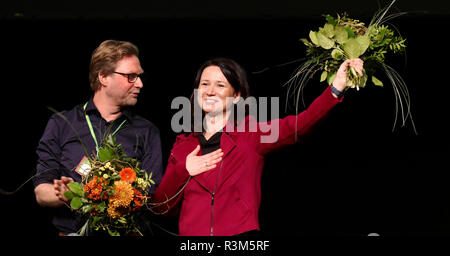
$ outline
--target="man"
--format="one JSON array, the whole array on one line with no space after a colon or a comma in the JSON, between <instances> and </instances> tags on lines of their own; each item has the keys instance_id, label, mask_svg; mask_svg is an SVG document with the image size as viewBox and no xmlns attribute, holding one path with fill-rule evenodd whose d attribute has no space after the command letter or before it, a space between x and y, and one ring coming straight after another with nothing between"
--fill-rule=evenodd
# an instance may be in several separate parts
<instances>
[{"instance_id":1,"label":"man","mask_svg":"<svg viewBox=\"0 0 450 256\"><path fill-rule=\"evenodd\" d=\"M74 181L81 182L81 176L77 167L85 155L96 153L102 138L114 132L118 143L122 145L127 157L137 158L141 163L141 168L152 174L152 179L157 183L151 189L151 194L162 178L162 157L159 130L153 124L130 111L128 107L136 104L138 96L144 86L141 77L143 71L138 56L138 48L130 42L108 40L101 43L91 56L89 81L94 94L90 100L81 104L71 110L60 112L67 120L56 114L51 117L37 148L38 159L37 174L34 180L36 200L40 206L57 208L52 221L62 236L77 232L83 224L80 218L66 206L69 200L62 195L68 190L67 184Z\"/></svg>"}]
</instances>

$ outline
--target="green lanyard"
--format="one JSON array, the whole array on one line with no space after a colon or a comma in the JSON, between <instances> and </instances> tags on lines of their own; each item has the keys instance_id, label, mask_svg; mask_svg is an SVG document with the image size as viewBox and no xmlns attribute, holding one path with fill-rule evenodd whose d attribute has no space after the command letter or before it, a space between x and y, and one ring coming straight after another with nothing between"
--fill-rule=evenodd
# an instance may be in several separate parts
<instances>
[{"instance_id":1,"label":"green lanyard","mask_svg":"<svg viewBox=\"0 0 450 256\"><path fill-rule=\"evenodd\" d=\"M91 122L89 117L85 111L85 117L92 137L96 145L97 156L98 156L99 148L99 147L95 133ZM126 119L122 121L122 122L118 127L112 134L113 137L119 130L126 121ZM83 108L85 110L87 110L86 109L88 102L86 102Z\"/></svg>"}]
</instances>

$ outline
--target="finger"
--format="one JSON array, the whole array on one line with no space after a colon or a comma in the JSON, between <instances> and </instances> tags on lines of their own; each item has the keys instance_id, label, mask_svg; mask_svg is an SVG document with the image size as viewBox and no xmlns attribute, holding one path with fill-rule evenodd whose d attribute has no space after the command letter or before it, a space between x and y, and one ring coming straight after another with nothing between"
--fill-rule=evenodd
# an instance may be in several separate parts
<instances>
[{"instance_id":1,"label":"finger","mask_svg":"<svg viewBox=\"0 0 450 256\"><path fill-rule=\"evenodd\" d=\"M211 164L213 165L208 165L208 166L205 171L209 171L210 170L216 168L217 165L215 164Z\"/></svg>"},{"instance_id":2,"label":"finger","mask_svg":"<svg viewBox=\"0 0 450 256\"><path fill-rule=\"evenodd\" d=\"M62 176L61 179L62 183L67 184L75 181L71 178L69 177Z\"/></svg>"},{"instance_id":3,"label":"finger","mask_svg":"<svg viewBox=\"0 0 450 256\"><path fill-rule=\"evenodd\" d=\"M212 152L210 153L212 154L216 154L223 153L221 148L220 148L216 150Z\"/></svg>"},{"instance_id":4,"label":"finger","mask_svg":"<svg viewBox=\"0 0 450 256\"><path fill-rule=\"evenodd\" d=\"M224 153L220 153L215 155L206 156L202 159L201 160L206 162L210 162L220 158L222 158L223 154Z\"/></svg>"},{"instance_id":5,"label":"finger","mask_svg":"<svg viewBox=\"0 0 450 256\"><path fill-rule=\"evenodd\" d=\"M54 185L55 189L59 188L61 185L61 180L56 180L55 178L54 183Z\"/></svg>"},{"instance_id":6,"label":"finger","mask_svg":"<svg viewBox=\"0 0 450 256\"><path fill-rule=\"evenodd\" d=\"M352 59L350 65L360 76L363 76L363 61L360 59Z\"/></svg>"},{"instance_id":7,"label":"finger","mask_svg":"<svg viewBox=\"0 0 450 256\"><path fill-rule=\"evenodd\" d=\"M220 158L214 159L207 163L210 164L212 164L210 165L218 163L222 161L222 160L221 156Z\"/></svg>"},{"instance_id":8,"label":"finger","mask_svg":"<svg viewBox=\"0 0 450 256\"><path fill-rule=\"evenodd\" d=\"M358 72L360 76L363 76L363 66L358 64L359 65L355 66L356 71Z\"/></svg>"},{"instance_id":9,"label":"finger","mask_svg":"<svg viewBox=\"0 0 450 256\"><path fill-rule=\"evenodd\" d=\"M216 168L217 165L215 164L211 164L213 165L204 166L201 168L199 170L198 174L208 171L212 169Z\"/></svg>"},{"instance_id":10,"label":"finger","mask_svg":"<svg viewBox=\"0 0 450 256\"><path fill-rule=\"evenodd\" d=\"M348 72L348 68L351 66L352 62L352 60L348 59L349 60L345 60L341 65L338 71L339 72L340 70L340 74L346 76L347 72Z\"/></svg>"}]
</instances>

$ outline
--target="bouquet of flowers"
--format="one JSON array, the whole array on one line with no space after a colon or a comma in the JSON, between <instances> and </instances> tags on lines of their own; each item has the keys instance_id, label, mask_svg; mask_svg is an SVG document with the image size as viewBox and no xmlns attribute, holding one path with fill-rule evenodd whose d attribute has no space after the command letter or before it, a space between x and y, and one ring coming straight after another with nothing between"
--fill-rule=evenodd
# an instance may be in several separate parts
<instances>
[{"instance_id":1,"label":"bouquet of flowers","mask_svg":"<svg viewBox=\"0 0 450 256\"><path fill-rule=\"evenodd\" d=\"M386 15L395 0L386 7L376 13L368 26L364 23L345 14L334 17L330 15L324 15L328 22L316 31L309 31L309 39L305 38L300 39L307 47L306 53L307 57L305 62L301 65L293 77L287 82L288 88L288 94L296 95L295 104L297 109L301 94L308 81L316 72L321 71L320 80L331 84L342 61L346 59L361 58L364 62L364 69L361 78L353 68L348 69L348 88L354 88L359 89L365 87L369 82L377 86L383 87L384 83L374 75L377 70L384 71L393 88L395 96L395 117L393 129L394 131L400 109L404 126L408 116L416 133L410 110L410 98L406 84L399 74L391 67L385 63L386 54L390 53L397 54L404 53L406 47L404 38L398 32L385 24L389 20L406 13Z\"/></svg>"},{"instance_id":2,"label":"bouquet of flowers","mask_svg":"<svg viewBox=\"0 0 450 256\"><path fill-rule=\"evenodd\" d=\"M135 159L127 158L120 144L117 144L114 136L110 135L102 142L97 155L86 159L85 163L80 163L82 168L86 171L81 183L74 182L67 184L70 190L63 195L70 200L70 205L72 209L87 217L87 221L80 231L80 235L86 235L88 230L103 231L107 231L109 235L114 236L135 233L142 235L138 225L139 209L144 206L149 198L149 188L153 182L150 174L139 168L140 163Z\"/></svg>"}]
</instances>

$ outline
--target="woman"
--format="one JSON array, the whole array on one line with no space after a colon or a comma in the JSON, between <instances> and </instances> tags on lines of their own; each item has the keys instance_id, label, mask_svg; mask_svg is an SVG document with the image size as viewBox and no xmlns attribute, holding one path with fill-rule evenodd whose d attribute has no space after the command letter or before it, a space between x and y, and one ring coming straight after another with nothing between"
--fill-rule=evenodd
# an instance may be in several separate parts
<instances>
[{"instance_id":1,"label":"woman","mask_svg":"<svg viewBox=\"0 0 450 256\"><path fill-rule=\"evenodd\" d=\"M353 67L362 75L363 62L359 59L348 60L342 63L332 84L304 111L297 116L289 116L280 120L278 128L279 136L275 143L262 143L260 138L268 132L241 130L241 126L250 127L254 119L248 116L239 125L231 119L231 106L241 98L245 99L249 93L245 71L233 60L222 58L206 61L198 70L194 86L194 92L191 103L200 105L204 115L203 132L194 132L178 136L172 149L167 168L162 181L154 195L154 202L160 203L159 212L174 212L181 205L179 224L179 235L197 236L202 235L218 235L222 236L243 234L259 229L258 217L261 195L261 177L265 155L286 145L295 143L296 137L300 137L310 131L319 120L326 116L329 111L343 99L339 97L346 87L347 68Z\"/></svg>"}]
</instances>

